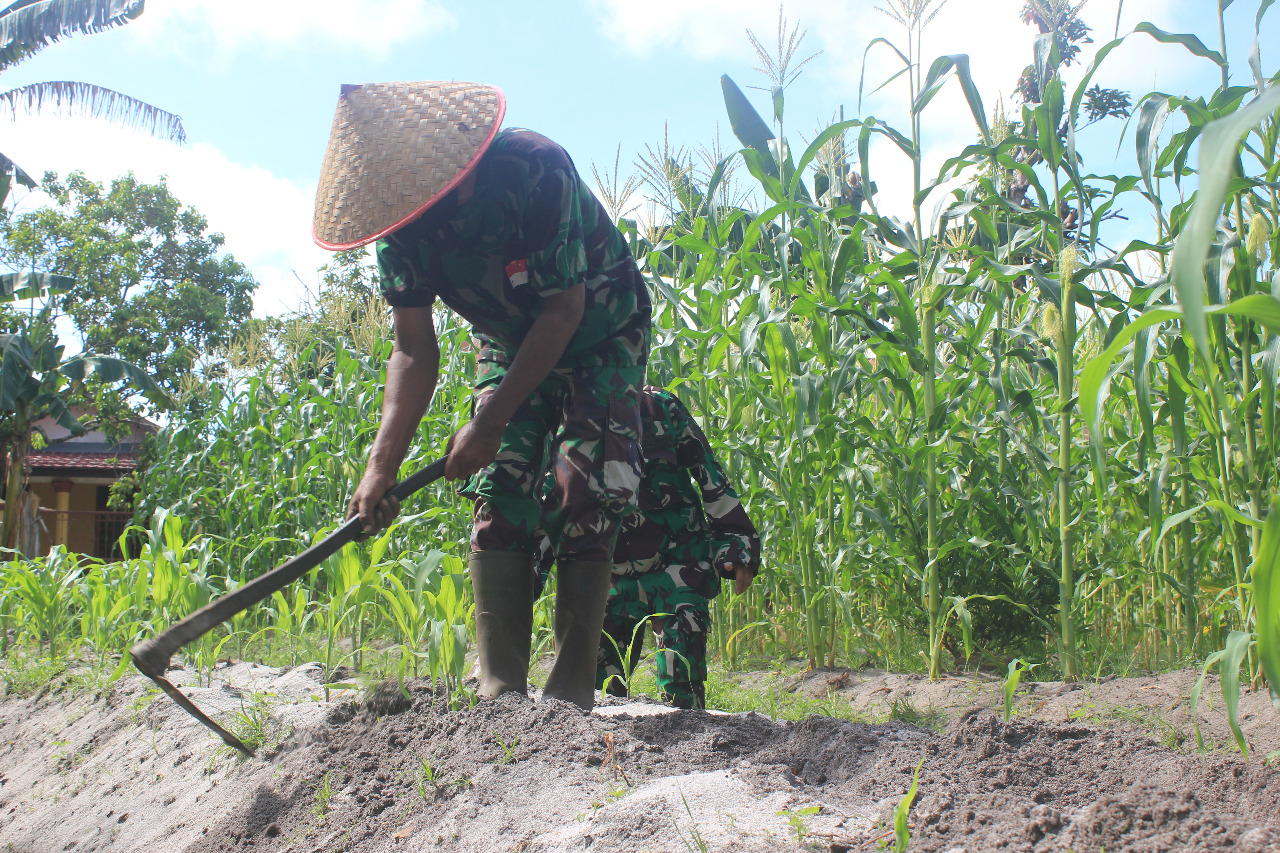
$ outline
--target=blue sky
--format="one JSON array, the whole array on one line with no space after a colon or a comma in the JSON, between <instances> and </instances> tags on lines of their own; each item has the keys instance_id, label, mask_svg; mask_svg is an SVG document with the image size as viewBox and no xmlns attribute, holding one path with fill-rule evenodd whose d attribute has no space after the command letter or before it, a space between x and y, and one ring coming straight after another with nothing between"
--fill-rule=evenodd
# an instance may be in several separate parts
<instances>
[{"instance_id":1,"label":"blue sky","mask_svg":"<svg viewBox=\"0 0 1280 853\"><path fill-rule=\"evenodd\" d=\"M131 170L148 181L166 174L178 198L202 211L261 282L256 308L259 315L295 308L327 255L308 238L315 181L340 84L390 80L454 79L493 83L506 90L509 105L506 124L533 128L564 144L587 177L592 164L611 168L619 144L624 174L638 155L668 132L672 145L706 146L719 130L722 146L736 149L721 102L719 75L727 72L744 87L764 83L744 31L749 28L772 46L779 16L777 0L150 0L141 19L111 32L63 41L5 74L5 88L40 80L81 80L115 88L182 115L189 139L181 148L95 121L52 115L0 120L0 149L33 173L79 169L104 182ZM788 0L783 13L808 32L801 54L822 50L787 94L788 135L812 136L844 104L846 117L856 117L858 81L866 43L879 35L900 42L903 36L872 0ZM950 0L926 34L923 54L968 53L989 111L1001 95L1007 98L1030 55L1035 32L1017 19L1021 0ZM1133 92L1208 93L1217 84L1217 67L1139 35L1109 57L1096 81ZM1193 32L1216 49L1217 29L1212 0L1123 0L1121 34L1144 19L1170 31ZM931 103L925 124L927 163L933 170L975 136L973 123L957 87ZM906 162L882 144L871 152L873 172L885 196L882 207L905 215L910 178ZM1236 0L1227 15L1234 82L1248 83L1245 57L1254 37L1255 0ZM1127 139L1115 165L1118 123L1087 130L1080 144L1097 172L1115 171L1133 160ZM865 101L862 110L906 128L903 87L898 84ZM1083 13L1099 46L1112 36L1119 0L1090 0ZM1266 46L1280 43L1280 12L1273 10L1262 28L1263 68L1269 75L1277 66ZM879 47L871 52L867 79L878 81L892 71L891 53ZM764 115L763 93L748 91ZM25 208L40 203L38 194L20 202Z\"/></svg>"}]
</instances>

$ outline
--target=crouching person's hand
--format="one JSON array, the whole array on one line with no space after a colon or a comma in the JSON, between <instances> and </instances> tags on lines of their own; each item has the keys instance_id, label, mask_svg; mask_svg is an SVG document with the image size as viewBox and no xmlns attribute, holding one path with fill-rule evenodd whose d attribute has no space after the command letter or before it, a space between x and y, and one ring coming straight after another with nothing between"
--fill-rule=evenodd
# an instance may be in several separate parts
<instances>
[{"instance_id":1,"label":"crouching person's hand","mask_svg":"<svg viewBox=\"0 0 1280 853\"><path fill-rule=\"evenodd\" d=\"M729 563L725 563L726 572L731 572L734 577L734 595L742 595L746 591L752 582L756 574L754 570L747 566L739 564Z\"/></svg>"}]
</instances>

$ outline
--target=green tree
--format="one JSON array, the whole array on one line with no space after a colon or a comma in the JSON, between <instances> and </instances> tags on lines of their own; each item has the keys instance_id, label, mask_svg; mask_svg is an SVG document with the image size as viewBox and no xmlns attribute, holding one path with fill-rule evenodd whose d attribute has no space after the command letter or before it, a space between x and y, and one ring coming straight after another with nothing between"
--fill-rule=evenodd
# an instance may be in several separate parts
<instances>
[{"instance_id":1,"label":"green tree","mask_svg":"<svg viewBox=\"0 0 1280 853\"><path fill-rule=\"evenodd\" d=\"M62 181L48 173L41 185L56 205L0 220L0 259L14 269L46 272L75 278L78 287L61 298L61 308L80 332L86 353L116 356L145 367L171 390L191 368L200 353L225 347L249 317L256 282L245 266L221 251L225 240L221 234L208 232L206 218L174 197L163 178L158 184L144 184L131 175L113 181L109 190L76 171Z\"/></svg>"},{"instance_id":2,"label":"green tree","mask_svg":"<svg viewBox=\"0 0 1280 853\"><path fill-rule=\"evenodd\" d=\"M56 295L67 291L72 282L65 277L45 274L18 273L0 276L0 302L46 297L40 311L6 313L4 331L0 333L0 458L6 497L0 541L6 547L12 547L19 502L26 480L26 456L31 447L32 424L48 415L74 434L82 434L86 427L71 410L70 402L78 395L84 395L90 383L144 393L156 406L168 405L165 393L142 368L117 358L82 355L67 358L55 332Z\"/></svg>"}]
</instances>

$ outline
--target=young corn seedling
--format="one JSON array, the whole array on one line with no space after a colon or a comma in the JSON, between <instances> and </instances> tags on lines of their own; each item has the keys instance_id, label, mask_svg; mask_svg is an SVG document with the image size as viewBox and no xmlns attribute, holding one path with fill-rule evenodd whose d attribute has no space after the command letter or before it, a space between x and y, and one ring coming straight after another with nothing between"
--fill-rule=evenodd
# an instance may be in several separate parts
<instances>
[{"instance_id":1,"label":"young corn seedling","mask_svg":"<svg viewBox=\"0 0 1280 853\"><path fill-rule=\"evenodd\" d=\"M515 750L520 740L513 735L509 743L501 736L495 735L494 739L494 743L499 747L503 754L497 763L503 765L514 763L516 760Z\"/></svg>"},{"instance_id":2,"label":"young corn seedling","mask_svg":"<svg viewBox=\"0 0 1280 853\"><path fill-rule=\"evenodd\" d=\"M1023 674L1038 666L1040 664L1029 664L1019 659L1015 659L1009 662L1006 676L1001 683L1003 698L1003 720L1008 721L1012 718L1015 707L1015 694Z\"/></svg>"},{"instance_id":3,"label":"young corn seedling","mask_svg":"<svg viewBox=\"0 0 1280 853\"><path fill-rule=\"evenodd\" d=\"M899 802L894 810L894 853L906 853L910 838L909 825L908 825L910 810L916 796L920 770L924 762L923 758L918 764L913 775L912 783L907 793Z\"/></svg>"},{"instance_id":4,"label":"young corn seedling","mask_svg":"<svg viewBox=\"0 0 1280 853\"><path fill-rule=\"evenodd\" d=\"M814 805L795 810L789 809L780 810L775 814L785 817L795 835L797 845L803 845L809 833L809 826L806 819L821 812L821 806Z\"/></svg>"}]
</instances>

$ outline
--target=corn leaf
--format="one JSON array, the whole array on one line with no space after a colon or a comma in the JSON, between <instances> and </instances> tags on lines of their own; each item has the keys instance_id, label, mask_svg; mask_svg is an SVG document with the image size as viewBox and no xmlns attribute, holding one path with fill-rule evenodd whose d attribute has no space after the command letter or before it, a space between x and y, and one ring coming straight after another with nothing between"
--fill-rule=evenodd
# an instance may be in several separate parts
<instances>
[{"instance_id":1,"label":"corn leaf","mask_svg":"<svg viewBox=\"0 0 1280 853\"><path fill-rule=\"evenodd\" d=\"M1259 655L1268 684L1273 706L1280 712L1280 512L1273 508L1265 521L1258 551L1252 567L1252 578L1256 616L1257 638Z\"/></svg>"},{"instance_id":2,"label":"corn leaf","mask_svg":"<svg viewBox=\"0 0 1280 853\"><path fill-rule=\"evenodd\" d=\"M1135 137L1135 142L1140 174L1148 193L1155 193L1153 179L1155 162L1158 157L1158 148L1159 136L1170 111L1171 99L1166 95L1155 93L1143 97L1137 108L1138 120Z\"/></svg>"},{"instance_id":3,"label":"corn leaf","mask_svg":"<svg viewBox=\"0 0 1280 853\"><path fill-rule=\"evenodd\" d=\"M1205 509L1215 509L1221 512L1233 521L1249 526L1262 527L1263 523L1254 518L1243 513L1220 500L1214 499L1177 513L1166 518L1160 528L1159 533L1151 547L1154 550L1169 531L1183 522L1187 521Z\"/></svg>"},{"instance_id":4,"label":"corn leaf","mask_svg":"<svg viewBox=\"0 0 1280 853\"><path fill-rule=\"evenodd\" d=\"M728 75L721 75L721 86L727 112L733 132L741 143L759 153L765 171L775 178L779 175L778 167L768 143L774 136L767 125L736 84Z\"/></svg>"},{"instance_id":5,"label":"corn leaf","mask_svg":"<svg viewBox=\"0 0 1280 853\"><path fill-rule=\"evenodd\" d=\"M962 54L937 57L932 65L912 108L912 113L919 114L943 87L953 71L959 80L965 97L975 121L981 132L985 143L990 144L990 133L985 111L980 93L975 85L970 71L968 55Z\"/></svg>"},{"instance_id":6,"label":"corn leaf","mask_svg":"<svg viewBox=\"0 0 1280 853\"><path fill-rule=\"evenodd\" d=\"M1243 757L1248 761L1248 747L1239 724L1240 668L1253 639L1251 635L1238 631L1232 631L1228 636L1220 669L1222 694L1225 702L1229 725Z\"/></svg>"},{"instance_id":7,"label":"corn leaf","mask_svg":"<svg viewBox=\"0 0 1280 853\"><path fill-rule=\"evenodd\" d=\"M1261 22L1265 14L1273 4L1275 0L1262 0L1257 11L1255 21L1255 32L1260 33Z\"/></svg>"},{"instance_id":8,"label":"corn leaf","mask_svg":"<svg viewBox=\"0 0 1280 853\"><path fill-rule=\"evenodd\" d=\"M1090 360L1081 371L1079 379L1079 397L1082 411L1095 439L1101 441L1101 415L1100 396L1103 385L1108 376L1111 363L1122 349L1142 330L1158 324L1181 318L1182 312L1179 306L1162 306L1149 309L1120 331L1102 353Z\"/></svg>"},{"instance_id":9,"label":"corn leaf","mask_svg":"<svg viewBox=\"0 0 1280 853\"><path fill-rule=\"evenodd\" d=\"M1192 34L1169 33L1147 22L1141 22L1133 30L1145 34L1164 44L1180 44L1195 56L1208 59L1221 67L1226 66L1226 61L1221 53L1207 48L1199 38Z\"/></svg>"},{"instance_id":10,"label":"corn leaf","mask_svg":"<svg viewBox=\"0 0 1280 853\"><path fill-rule=\"evenodd\" d=\"M1280 85L1269 89L1250 104L1231 115L1208 124L1201 136L1199 155L1199 190L1188 221L1174 248L1172 262L1172 278L1184 313L1183 328L1191 337L1204 363L1208 365L1209 340L1205 316L1206 287L1204 263L1216 234L1218 220L1237 161L1237 146L1242 136L1280 107Z\"/></svg>"},{"instance_id":11,"label":"corn leaf","mask_svg":"<svg viewBox=\"0 0 1280 853\"><path fill-rule=\"evenodd\" d=\"M1065 151L1062 141L1057 133L1062 120L1064 91L1061 78L1055 76L1044 89L1043 102L1036 107L1034 113L1038 147L1051 169L1057 169L1062 163Z\"/></svg>"},{"instance_id":12,"label":"corn leaf","mask_svg":"<svg viewBox=\"0 0 1280 853\"><path fill-rule=\"evenodd\" d=\"M895 853L905 853L910 839L910 834L908 826L908 817L918 789L919 773L925 759L921 759L914 771L912 783L907 793L896 806L894 812L894 828L895 842L894 847Z\"/></svg>"},{"instance_id":13,"label":"corn leaf","mask_svg":"<svg viewBox=\"0 0 1280 853\"><path fill-rule=\"evenodd\" d=\"M789 193L793 198L799 187L802 172L817 155L821 149L829 140L842 135L851 128L862 123L855 119L839 122L830 126L816 136L806 149L797 163L790 182Z\"/></svg>"},{"instance_id":14,"label":"corn leaf","mask_svg":"<svg viewBox=\"0 0 1280 853\"><path fill-rule=\"evenodd\" d=\"M876 37L871 40L865 49L859 81L858 98L858 110L861 111L861 105L863 96L867 56L875 45L883 44L890 48L900 59L904 67L879 86L871 95L883 88L903 73L909 73L913 66L911 60L897 47L893 43L882 37Z\"/></svg>"}]
</instances>

